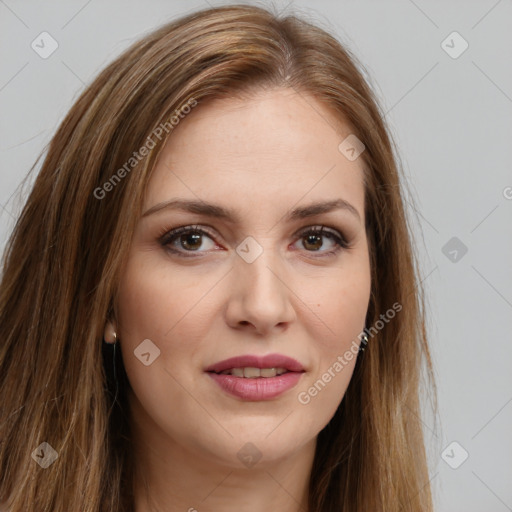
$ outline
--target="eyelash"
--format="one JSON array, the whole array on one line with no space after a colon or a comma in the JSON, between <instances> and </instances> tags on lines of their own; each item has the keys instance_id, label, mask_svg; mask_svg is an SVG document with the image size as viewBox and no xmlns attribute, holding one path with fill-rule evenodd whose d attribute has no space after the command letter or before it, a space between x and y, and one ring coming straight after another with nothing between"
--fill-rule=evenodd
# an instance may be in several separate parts
<instances>
[{"instance_id":1,"label":"eyelash","mask_svg":"<svg viewBox=\"0 0 512 512\"><path fill-rule=\"evenodd\" d=\"M209 236L208 237L214 240L214 235L207 230L200 228L197 226L185 226L176 228L171 230L166 229L159 235L158 242L170 252L180 257L189 258L199 257L194 255L187 256L181 251L168 247L173 240L180 235L190 233ZM337 246L334 250L322 253L321 256L315 256L315 258L321 258L333 256L343 249L349 249L351 245L347 241L343 235L336 230L328 228L325 230L326 226L314 226L303 230L298 233L298 238L303 238L308 235L326 236L335 242ZM189 253L197 251L185 251ZM316 252L314 251L306 251L309 252Z\"/></svg>"}]
</instances>

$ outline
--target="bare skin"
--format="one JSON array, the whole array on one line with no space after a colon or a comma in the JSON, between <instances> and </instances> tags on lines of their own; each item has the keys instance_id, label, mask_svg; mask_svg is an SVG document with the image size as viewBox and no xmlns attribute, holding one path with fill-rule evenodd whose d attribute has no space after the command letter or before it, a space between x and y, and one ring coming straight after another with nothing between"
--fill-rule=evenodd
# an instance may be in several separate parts
<instances>
[{"instance_id":1,"label":"bare skin","mask_svg":"<svg viewBox=\"0 0 512 512\"><path fill-rule=\"evenodd\" d=\"M229 99L196 106L178 125L161 154L149 184L143 212L171 198L199 200L232 209L240 219L233 221L167 208L141 218L121 281L116 329L132 390L129 394L138 477L135 485L136 512L280 511L289 512L307 511L308 485L318 434L333 416L349 384L356 358L346 361L341 371L332 372L333 365L353 344L364 325L370 294L370 267L364 217L364 193L362 160L349 161L337 148L351 130L337 126L329 111L313 98L286 88L258 93L251 100ZM247 400L227 394L204 370L211 364L237 355L280 353L298 360L305 369L296 386L268 400ZM289 221L284 216L297 207L344 198L357 212L344 208ZM146 338L160 350L160 355L146 367L133 352ZM251 264L237 253L237 248L250 235L263 251ZM209 231L195 240L190 233L178 235L164 247L159 240L162 234L181 226ZM306 404L299 400L330 367L332 379ZM337 232L349 242L349 248L340 247L326 232ZM262 458L250 466L239 458L239 453ZM324 234L301 234L311 228L325 226Z\"/></svg>"}]
</instances>

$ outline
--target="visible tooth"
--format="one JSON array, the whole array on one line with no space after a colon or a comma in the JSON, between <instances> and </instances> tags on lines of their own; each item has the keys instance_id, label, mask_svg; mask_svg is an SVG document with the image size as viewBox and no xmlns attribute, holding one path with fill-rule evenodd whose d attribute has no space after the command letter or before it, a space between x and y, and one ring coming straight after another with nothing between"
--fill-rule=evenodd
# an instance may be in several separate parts
<instances>
[{"instance_id":1,"label":"visible tooth","mask_svg":"<svg viewBox=\"0 0 512 512\"><path fill-rule=\"evenodd\" d=\"M243 376L246 378L252 378L259 377L261 376L261 372L259 368L249 367L247 367L243 369Z\"/></svg>"},{"instance_id":2,"label":"visible tooth","mask_svg":"<svg viewBox=\"0 0 512 512\"><path fill-rule=\"evenodd\" d=\"M233 376L240 377L244 377L244 369L242 368L232 368L230 372Z\"/></svg>"},{"instance_id":3,"label":"visible tooth","mask_svg":"<svg viewBox=\"0 0 512 512\"><path fill-rule=\"evenodd\" d=\"M277 373L276 370L276 368L264 368L260 370L261 376L262 377L275 377Z\"/></svg>"},{"instance_id":4,"label":"visible tooth","mask_svg":"<svg viewBox=\"0 0 512 512\"><path fill-rule=\"evenodd\" d=\"M285 368L263 368L261 369L253 367L247 367L243 368L234 368L225 370L220 373L226 375L232 375L236 377L253 378L271 378L288 372Z\"/></svg>"}]
</instances>

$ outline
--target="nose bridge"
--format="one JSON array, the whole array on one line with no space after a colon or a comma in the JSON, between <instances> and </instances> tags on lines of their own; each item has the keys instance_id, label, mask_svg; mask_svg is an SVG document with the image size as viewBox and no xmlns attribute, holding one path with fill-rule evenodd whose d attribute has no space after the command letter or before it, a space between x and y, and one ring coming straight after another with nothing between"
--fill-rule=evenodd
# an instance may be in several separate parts
<instances>
[{"instance_id":1,"label":"nose bridge","mask_svg":"<svg viewBox=\"0 0 512 512\"><path fill-rule=\"evenodd\" d=\"M237 249L237 253L239 257L239 261L237 261L237 280L240 279L244 286L256 291L264 295L270 292L274 294L279 291L283 285L276 275L279 271L278 269L282 267L279 263L279 256L277 253L276 248L272 246L272 237L268 236L265 240L261 236L258 241L252 237L248 237L241 243Z\"/></svg>"},{"instance_id":2,"label":"nose bridge","mask_svg":"<svg viewBox=\"0 0 512 512\"><path fill-rule=\"evenodd\" d=\"M237 257L234 276L236 290L244 305L247 314L269 318L282 316L287 309L288 295L290 291L285 284L283 276L285 274L284 267L280 261L280 256L276 248L273 244L273 236L257 239L248 236L237 248Z\"/></svg>"}]
</instances>

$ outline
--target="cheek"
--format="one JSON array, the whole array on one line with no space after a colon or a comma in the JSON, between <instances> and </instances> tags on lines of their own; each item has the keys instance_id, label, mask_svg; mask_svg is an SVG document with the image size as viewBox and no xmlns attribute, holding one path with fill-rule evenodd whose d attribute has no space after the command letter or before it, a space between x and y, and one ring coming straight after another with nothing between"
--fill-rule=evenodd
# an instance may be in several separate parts
<instances>
[{"instance_id":1,"label":"cheek","mask_svg":"<svg viewBox=\"0 0 512 512\"><path fill-rule=\"evenodd\" d=\"M367 296L362 294L356 300L345 302L341 300L336 303L337 307L324 310L323 319L329 328L323 327L319 336L320 329L314 338L315 344L313 357L315 364L311 372L297 391L297 400L300 407L304 407L303 417L305 422L310 424L310 428L322 428L331 420L344 396L353 374L359 351L359 336L364 326L367 302Z\"/></svg>"},{"instance_id":2,"label":"cheek","mask_svg":"<svg viewBox=\"0 0 512 512\"><path fill-rule=\"evenodd\" d=\"M120 285L118 297L118 322L123 361L131 388L138 400L136 410L139 417L150 417L160 425L163 430L177 434L183 419L199 415L196 404L185 390L193 390L193 374L189 368L199 365L201 353L201 340L207 338L208 326L204 316L198 316L198 312L203 313L201 299L213 284L206 278L201 286L185 272L171 272L168 264L161 264L153 259L134 256L128 263ZM149 352L150 365L146 365L137 357L142 341ZM182 415L173 417L168 411L180 410ZM156 348L144 341L149 339ZM159 355L153 359L153 354Z\"/></svg>"},{"instance_id":3,"label":"cheek","mask_svg":"<svg viewBox=\"0 0 512 512\"><path fill-rule=\"evenodd\" d=\"M310 412L316 425L325 424L331 419L340 403L350 382L357 359L359 347L359 336L364 326L370 295L371 280L368 258L356 256L335 275L325 276L315 280L315 287L301 292L307 299L312 320L307 324L311 327L310 338L316 342L312 348L315 366L308 379L306 379L298 392L297 401Z\"/></svg>"},{"instance_id":4,"label":"cheek","mask_svg":"<svg viewBox=\"0 0 512 512\"><path fill-rule=\"evenodd\" d=\"M312 321L307 323L317 331L309 333L319 344L319 352L330 355L345 348L363 330L370 297L371 281L369 258L364 250L360 250L342 261L339 268L322 276L316 276L313 285L308 281L301 291L301 295L308 305Z\"/></svg>"},{"instance_id":5,"label":"cheek","mask_svg":"<svg viewBox=\"0 0 512 512\"><path fill-rule=\"evenodd\" d=\"M199 366L204 358L204 340L211 338L219 304L214 288L220 276L206 271L200 277L190 269L173 267L167 262L161 262L142 253L130 259L121 283L119 293L119 331L126 371L134 392L149 415L167 431L177 436L192 436L188 418L203 417L204 413L183 389L193 390L198 385L189 369ZM317 268L313 277L298 277L289 287L295 292L290 298L297 310L296 323L293 327L304 341L303 349L312 364L311 372L296 391L291 403L301 415L293 430L302 440L322 429L333 416L348 386L357 357L340 363L338 359L348 351L363 327L370 293L370 275L368 261L361 250L342 261L338 268L320 273ZM160 349L160 355L151 366L144 366L134 355L134 350L145 339L151 339ZM181 411L178 417L171 418L162 403ZM227 289L225 297L229 299L231 293Z\"/></svg>"},{"instance_id":6,"label":"cheek","mask_svg":"<svg viewBox=\"0 0 512 512\"><path fill-rule=\"evenodd\" d=\"M142 251L129 261L121 282L118 297L118 321L119 335L127 374L134 387L162 387L157 380L157 375L166 382L168 389L174 388L174 377L185 383L191 378L190 367L199 367L204 356L201 352L204 342L209 337L212 320L217 318L208 293L219 278L203 275L199 277L186 269L175 269L163 258L150 258ZM158 358L147 368L136 358L134 353L142 342L148 339L159 349Z\"/></svg>"},{"instance_id":7,"label":"cheek","mask_svg":"<svg viewBox=\"0 0 512 512\"><path fill-rule=\"evenodd\" d=\"M118 301L120 333L127 344L147 338L158 340L160 344L167 344L169 340L173 338L181 323L186 322L186 316L204 293L199 287L192 282L186 272L170 272L168 264L156 262L152 258L134 257L128 264L120 286Z\"/></svg>"}]
</instances>

